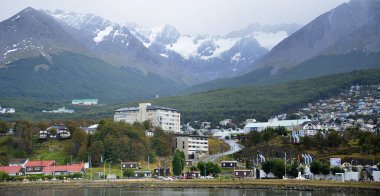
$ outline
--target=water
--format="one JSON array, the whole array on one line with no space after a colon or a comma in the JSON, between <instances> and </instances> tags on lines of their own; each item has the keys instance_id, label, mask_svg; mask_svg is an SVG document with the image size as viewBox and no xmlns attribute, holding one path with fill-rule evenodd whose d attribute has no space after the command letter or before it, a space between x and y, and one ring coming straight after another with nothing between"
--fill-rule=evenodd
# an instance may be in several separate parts
<instances>
[{"instance_id":1,"label":"water","mask_svg":"<svg viewBox=\"0 0 380 196\"><path fill-rule=\"evenodd\" d=\"M230 189L226 188L222 189L188 189L178 188L142 189L134 189L112 188L76 188L72 189L54 188L49 189L39 190L13 190L1 191L0 195L9 196L119 196L123 195L144 196L214 196L218 195L227 196L247 196L251 195L256 196L284 196L282 195L291 196L337 196L376 195L374 194L366 194L360 193L356 194L348 193L330 192L310 191L295 191L273 190L237 189Z\"/></svg>"}]
</instances>

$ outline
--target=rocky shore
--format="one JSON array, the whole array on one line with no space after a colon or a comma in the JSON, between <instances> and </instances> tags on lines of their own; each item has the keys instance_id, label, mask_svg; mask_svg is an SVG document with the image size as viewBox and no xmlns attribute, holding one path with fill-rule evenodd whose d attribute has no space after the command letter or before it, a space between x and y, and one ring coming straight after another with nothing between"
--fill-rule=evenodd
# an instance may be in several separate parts
<instances>
[{"instance_id":1,"label":"rocky shore","mask_svg":"<svg viewBox=\"0 0 380 196\"><path fill-rule=\"evenodd\" d=\"M380 183L366 182L347 182L343 183L328 181L296 181L288 180L284 181L280 180L220 180L209 180L211 181L199 180L173 181L169 182L165 181L147 180L142 181L130 180L100 181L90 181L83 180L79 181L73 181L65 182L61 181L51 182L43 182L45 181L24 183L20 182L4 182L0 183L0 191L5 190L32 190L55 189L73 189L77 188L81 189L92 188L112 188L135 189L146 189L169 188L184 188L188 189L191 188L214 189L222 188L239 189L260 189L285 190L308 191L325 191L334 192L357 193L373 193L380 194Z\"/></svg>"}]
</instances>

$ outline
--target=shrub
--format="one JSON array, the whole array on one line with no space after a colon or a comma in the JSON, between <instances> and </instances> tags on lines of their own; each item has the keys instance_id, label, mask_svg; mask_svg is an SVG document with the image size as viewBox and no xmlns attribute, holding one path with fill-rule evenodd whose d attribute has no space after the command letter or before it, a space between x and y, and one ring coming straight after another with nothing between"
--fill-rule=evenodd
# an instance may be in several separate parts
<instances>
[{"instance_id":1,"label":"shrub","mask_svg":"<svg viewBox=\"0 0 380 196\"><path fill-rule=\"evenodd\" d=\"M134 170L132 169L126 169L125 171L124 169L123 175L124 177L128 177L129 178L134 177Z\"/></svg>"},{"instance_id":2,"label":"shrub","mask_svg":"<svg viewBox=\"0 0 380 196\"><path fill-rule=\"evenodd\" d=\"M1 171L0 172L0 179L1 181L9 179L9 177L8 173Z\"/></svg>"},{"instance_id":3,"label":"shrub","mask_svg":"<svg viewBox=\"0 0 380 196\"><path fill-rule=\"evenodd\" d=\"M342 168L338 167L333 167L331 168L330 169L331 173L334 175L337 173L344 173L344 170Z\"/></svg>"}]
</instances>

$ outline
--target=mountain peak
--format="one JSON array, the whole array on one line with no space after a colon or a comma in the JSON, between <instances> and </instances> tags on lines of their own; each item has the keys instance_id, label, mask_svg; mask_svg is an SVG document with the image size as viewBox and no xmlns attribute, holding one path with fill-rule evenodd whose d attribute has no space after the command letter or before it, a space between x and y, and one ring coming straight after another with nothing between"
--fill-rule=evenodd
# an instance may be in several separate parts
<instances>
[{"instance_id":1,"label":"mountain peak","mask_svg":"<svg viewBox=\"0 0 380 196\"><path fill-rule=\"evenodd\" d=\"M26 7L26 8L20 11L20 13L30 12L34 12L39 11L31 7Z\"/></svg>"}]
</instances>

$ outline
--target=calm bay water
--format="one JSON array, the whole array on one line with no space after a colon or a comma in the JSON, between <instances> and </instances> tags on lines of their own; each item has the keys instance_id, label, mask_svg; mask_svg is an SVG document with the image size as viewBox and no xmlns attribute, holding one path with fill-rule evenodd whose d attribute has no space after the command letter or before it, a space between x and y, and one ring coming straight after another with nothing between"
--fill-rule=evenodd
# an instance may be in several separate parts
<instances>
[{"instance_id":1,"label":"calm bay water","mask_svg":"<svg viewBox=\"0 0 380 196\"><path fill-rule=\"evenodd\" d=\"M4 191L0 192L0 195L9 196L118 196L122 195L145 196L214 196L218 195L227 196L246 196L250 195L259 196L278 196L282 195L293 196L333 196L370 195L372 194L362 194L364 193L356 194L347 193L331 192L323 192L315 191L311 192L305 191L294 191L272 190L264 190L242 189L174 189L170 188L158 189L133 189L111 188L91 188L61 189L56 189L34 190L20 190Z\"/></svg>"}]
</instances>

